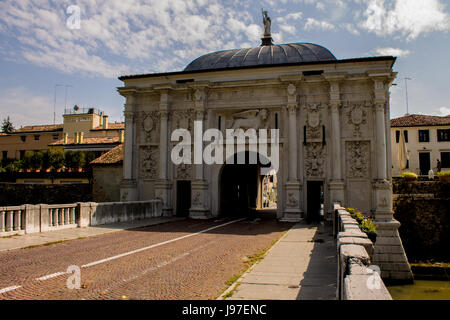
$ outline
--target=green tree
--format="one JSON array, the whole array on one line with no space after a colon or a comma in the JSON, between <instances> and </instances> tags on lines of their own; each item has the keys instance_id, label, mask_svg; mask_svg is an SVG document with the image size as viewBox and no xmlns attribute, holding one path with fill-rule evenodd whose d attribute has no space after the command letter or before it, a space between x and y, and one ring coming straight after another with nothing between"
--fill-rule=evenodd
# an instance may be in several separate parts
<instances>
[{"instance_id":1,"label":"green tree","mask_svg":"<svg viewBox=\"0 0 450 320\"><path fill-rule=\"evenodd\" d=\"M82 168L84 164L85 160L84 153L80 151L67 151L65 155L65 164L67 168L73 169Z\"/></svg>"},{"instance_id":2,"label":"green tree","mask_svg":"<svg viewBox=\"0 0 450 320\"><path fill-rule=\"evenodd\" d=\"M32 155L31 156L31 168L36 170L38 169L42 169L43 165L43 152L39 151L35 152L34 151Z\"/></svg>"},{"instance_id":3,"label":"green tree","mask_svg":"<svg viewBox=\"0 0 450 320\"><path fill-rule=\"evenodd\" d=\"M61 150L49 150L49 163L50 167L56 170L60 169L64 166L65 156L64 152Z\"/></svg>"},{"instance_id":4,"label":"green tree","mask_svg":"<svg viewBox=\"0 0 450 320\"><path fill-rule=\"evenodd\" d=\"M11 123L10 118L9 116L3 120L2 127L2 132L5 133L10 133L14 131L14 128L12 122Z\"/></svg>"}]
</instances>

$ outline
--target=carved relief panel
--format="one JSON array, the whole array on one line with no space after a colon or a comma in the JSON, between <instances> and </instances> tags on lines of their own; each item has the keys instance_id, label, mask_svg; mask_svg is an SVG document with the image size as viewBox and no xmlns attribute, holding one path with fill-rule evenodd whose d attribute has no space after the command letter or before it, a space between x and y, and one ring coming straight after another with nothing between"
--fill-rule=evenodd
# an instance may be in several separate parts
<instances>
[{"instance_id":1,"label":"carved relief panel","mask_svg":"<svg viewBox=\"0 0 450 320\"><path fill-rule=\"evenodd\" d=\"M172 128L173 130L179 128L186 129L191 132L192 135L193 131L194 109L186 109L184 110L174 110L170 112L170 117L172 121Z\"/></svg>"},{"instance_id":2,"label":"carved relief panel","mask_svg":"<svg viewBox=\"0 0 450 320\"><path fill-rule=\"evenodd\" d=\"M141 120L141 143L158 143L159 137L159 115L158 111L151 111L149 112L141 112L139 116Z\"/></svg>"},{"instance_id":3,"label":"carved relief panel","mask_svg":"<svg viewBox=\"0 0 450 320\"><path fill-rule=\"evenodd\" d=\"M305 165L305 175L308 177L323 177L324 175L326 154L325 149L322 143L312 142L314 143L307 143L305 147L305 151L304 153L305 157L304 161Z\"/></svg>"},{"instance_id":4,"label":"carved relief panel","mask_svg":"<svg viewBox=\"0 0 450 320\"><path fill-rule=\"evenodd\" d=\"M303 106L303 110L305 115L306 135L306 140L309 141L314 140L312 141L322 140L322 123L323 123L321 111L324 107L319 103L308 103Z\"/></svg>"},{"instance_id":5,"label":"carved relief panel","mask_svg":"<svg viewBox=\"0 0 450 320\"><path fill-rule=\"evenodd\" d=\"M345 123L347 126L347 131L350 135L354 137L358 137L365 136L363 131L367 131L368 126L367 125L369 120L368 117L368 108L366 108L370 106L370 101L354 102L348 102L348 101L344 103L345 112L344 110L345 118Z\"/></svg>"},{"instance_id":6,"label":"carved relief panel","mask_svg":"<svg viewBox=\"0 0 450 320\"><path fill-rule=\"evenodd\" d=\"M139 159L140 177L152 179L157 178L158 166L158 147L154 146L142 146L139 151Z\"/></svg>"},{"instance_id":7,"label":"carved relief panel","mask_svg":"<svg viewBox=\"0 0 450 320\"><path fill-rule=\"evenodd\" d=\"M192 165L188 164L182 164L184 163L177 165L176 166L176 178L180 180L188 180L192 179Z\"/></svg>"},{"instance_id":8,"label":"carved relief panel","mask_svg":"<svg viewBox=\"0 0 450 320\"><path fill-rule=\"evenodd\" d=\"M346 165L347 171L347 177L352 178L365 178L369 179L370 157L370 141L347 141L346 146L346 157L347 161Z\"/></svg>"}]
</instances>

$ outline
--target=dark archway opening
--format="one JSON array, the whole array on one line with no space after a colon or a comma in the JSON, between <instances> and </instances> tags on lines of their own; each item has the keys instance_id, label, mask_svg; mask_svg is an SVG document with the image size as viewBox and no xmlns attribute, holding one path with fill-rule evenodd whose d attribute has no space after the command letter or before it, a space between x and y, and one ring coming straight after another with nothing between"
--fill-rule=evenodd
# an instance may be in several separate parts
<instances>
[{"instance_id":1,"label":"dark archway opening","mask_svg":"<svg viewBox=\"0 0 450 320\"><path fill-rule=\"evenodd\" d=\"M324 193L323 185L323 181L307 181L307 214L306 218L307 222L317 222L321 221L322 217L321 211L323 206L324 200L323 191Z\"/></svg>"}]
</instances>

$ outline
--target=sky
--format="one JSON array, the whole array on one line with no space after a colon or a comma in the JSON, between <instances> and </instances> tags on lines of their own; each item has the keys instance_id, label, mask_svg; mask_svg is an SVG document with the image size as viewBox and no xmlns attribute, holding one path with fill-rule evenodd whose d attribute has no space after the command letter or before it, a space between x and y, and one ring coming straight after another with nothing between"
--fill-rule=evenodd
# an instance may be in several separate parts
<instances>
[{"instance_id":1,"label":"sky","mask_svg":"<svg viewBox=\"0 0 450 320\"><path fill-rule=\"evenodd\" d=\"M75 106L99 108L110 116L110 121L123 121L124 98L116 92L123 84L117 76L143 73L181 71L193 59L212 51L259 46L263 30L261 9L267 10L272 21L272 33L275 43L312 42L326 47L339 59L386 55L398 56L394 69L398 74L391 91L391 119L406 114L406 77L410 113L441 115L450 114L449 52L450 0L263 0L259 1L215 0L0 0L0 121L8 116L16 128L26 125L53 124L53 112L56 105L56 122L61 123L64 109Z\"/></svg>"}]
</instances>

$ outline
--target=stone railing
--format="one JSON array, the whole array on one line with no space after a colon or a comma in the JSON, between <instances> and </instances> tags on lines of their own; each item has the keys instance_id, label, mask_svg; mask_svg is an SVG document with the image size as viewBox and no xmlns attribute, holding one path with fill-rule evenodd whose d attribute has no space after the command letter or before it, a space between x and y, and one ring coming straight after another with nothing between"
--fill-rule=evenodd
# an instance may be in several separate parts
<instances>
[{"instance_id":1,"label":"stone railing","mask_svg":"<svg viewBox=\"0 0 450 320\"><path fill-rule=\"evenodd\" d=\"M334 235L337 240L338 272L337 279L337 299L342 300L393 300L382 280L379 273L379 268L370 264L372 258L374 253L374 245L364 232L362 232L357 221L351 217L350 213L338 204L334 204L334 217L333 221L334 227Z\"/></svg>"},{"instance_id":2,"label":"stone railing","mask_svg":"<svg viewBox=\"0 0 450 320\"><path fill-rule=\"evenodd\" d=\"M25 233L25 206L13 206L9 207L0 207L0 235L8 236L14 234L21 234Z\"/></svg>"},{"instance_id":3,"label":"stone railing","mask_svg":"<svg viewBox=\"0 0 450 320\"><path fill-rule=\"evenodd\" d=\"M151 200L147 201L98 203L92 202L54 205L41 204L37 205L28 205L5 207L0 207L0 237L18 234L33 233L49 231L62 229L100 225L104 224L137 220L161 216L162 212L162 204L160 200Z\"/></svg>"}]
</instances>

